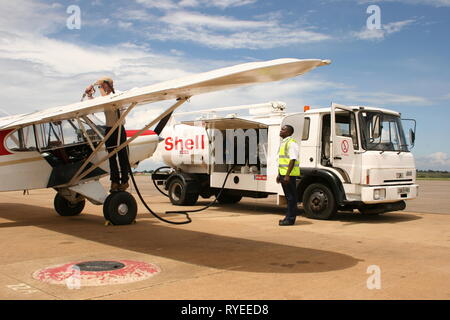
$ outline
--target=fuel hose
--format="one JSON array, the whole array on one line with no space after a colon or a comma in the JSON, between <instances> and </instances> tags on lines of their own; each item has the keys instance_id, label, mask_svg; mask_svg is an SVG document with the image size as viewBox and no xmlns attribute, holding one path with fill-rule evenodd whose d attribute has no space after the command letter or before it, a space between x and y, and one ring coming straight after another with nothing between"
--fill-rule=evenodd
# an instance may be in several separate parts
<instances>
[{"instance_id":1,"label":"fuel hose","mask_svg":"<svg viewBox=\"0 0 450 320\"><path fill-rule=\"evenodd\" d=\"M176 222L168 220L163 218L152 210L148 205L143 197L137 184L133 173L131 167L129 167L129 170L132 182L140 200L145 207L153 216L159 220L170 224L179 225L187 224L193 222L189 215L189 213L201 212L207 209L216 203L223 191L230 174L235 167L234 164L229 170L225 178L222 186L219 192L216 196L214 201L202 208L194 210L186 210L166 211L165 214L182 214L186 216L187 221ZM159 187L157 187L158 191L164 194ZM171 168L169 167L162 167L157 169L158 170L165 168ZM156 182L152 179L155 185L156 187Z\"/></svg>"}]
</instances>

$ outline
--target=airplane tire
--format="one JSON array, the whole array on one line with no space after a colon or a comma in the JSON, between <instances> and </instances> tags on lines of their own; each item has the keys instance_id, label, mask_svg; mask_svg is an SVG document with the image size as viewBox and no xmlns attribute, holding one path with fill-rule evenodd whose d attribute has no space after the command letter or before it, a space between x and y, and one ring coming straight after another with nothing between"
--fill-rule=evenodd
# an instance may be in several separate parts
<instances>
[{"instance_id":1,"label":"airplane tire","mask_svg":"<svg viewBox=\"0 0 450 320\"><path fill-rule=\"evenodd\" d=\"M175 178L169 183L168 190L169 198L172 204L180 206L187 205L195 205L198 199L199 195L197 192L192 193L188 193L186 184L179 178Z\"/></svg>"},{"instance_id":2,"label":"airplane tire","mask_svg":"<svg viewBox=\"0 0 450 320\"><path fill-rule=\"evenodd\" d=\"M85 206L85 200L83 200L74 204L70 202L65 198L58 193L55 197L54 200L54 207L57 213L61 216L75 216L80 214L83 210Z\"/></svg>"},{"instance_id":3,"label":"airplane tire","mask_svg":"<svg viewBox=\"0 0 450 320\"><path fill-rule=\"evenodd\" d=\"M137 216L137 204L135 199L130 193L126 192L112 192L107 198L104 203L103 208L103 212L105 219L109 221L114 225L127 225L132 224L135 220Z\"/></svg>"}]
</instances>

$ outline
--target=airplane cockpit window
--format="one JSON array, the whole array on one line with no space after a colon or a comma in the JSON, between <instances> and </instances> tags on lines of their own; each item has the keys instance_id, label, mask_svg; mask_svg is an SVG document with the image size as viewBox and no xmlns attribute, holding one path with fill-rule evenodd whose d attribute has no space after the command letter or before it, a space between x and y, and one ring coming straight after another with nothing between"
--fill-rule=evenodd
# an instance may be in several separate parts
<instances>
[{"instance_id":1,"label":"airplane cockpit window","mask_svg":"<svg viewBox=\"0 0 450 320\"><path fill-rule=\"evenodd\" d=\"M63 146L61 123L61 121L57 122L54 122L41 124L36 126L37 131L38 143L38 147L42 150L46 150L50 149L59 148Z\"/></svg>"},{"instance_id":2,"label":"airplane cockpit window","mask_svg":"<svg viewBox=\"0 0 450 320\"><path fill-rule=\"evenodd\" d=\"M79 121L76 119L69 119L60 121L52 122L36 125L38 145L41 151L45 151L60 148L64 148L89 143L88 138L92 144L101 140L100 134L94 124L88 119L80 119Z\"/></svg>"},{"instance_id":3,"label":"airplane cockpit window","mask_svg":"<svg viewBox=\"0 0 450 320\"><path fill-rule=\"evenodd\" d=\"M92 152L103 138L103 132L88 116L84 116L78 119L69 119L34 125L35 129L37 142L39 151L52 167L58 167L78 162L84 161Z\"/></svg>"},{"instance_id":4,"label":"airplane cockpit window","mask_svg":"<svg viewBox=\"0 0 450 320\"><path fill-rule=\"evenodd\" d=\"M9 150L14 151L37 151L36 145L33 126L28 126L30 127L21 128L15 131L9 135L6 141L6 146Z\"/></svg>"},{"instance_id":5,"label":"airplane cockpit window","mask_svg":"<svg viewBox=\"0 0 450 320\"><path fill-rule=\"evenodd\" d=\"M86 120L90 122L91 127L95 127L104 137L106 128L105 123L105 119L104 113L98 113L96 114L92 114L85 116Z\"/></svg>"}]
</instances>

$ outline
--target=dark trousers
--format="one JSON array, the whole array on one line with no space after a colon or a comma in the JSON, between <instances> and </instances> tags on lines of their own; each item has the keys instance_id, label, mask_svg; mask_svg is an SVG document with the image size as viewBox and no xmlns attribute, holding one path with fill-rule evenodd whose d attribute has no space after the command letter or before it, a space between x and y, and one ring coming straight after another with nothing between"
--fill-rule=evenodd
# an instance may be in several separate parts
<instances>
[{"instance_id":1,"label":"dark trousers","mask_svg":"<svg viewBox=\"0 0 450 320\"><path fill-rule=\"evenodd\" d=\"M285 219L291 220L295 221L297 214L297 209L298 195L296 185L296 176L291 176L288 184L282 183L281 183L287 202L287 211ZM284 177L285 176L281 176L281 181L283 181Z\"/></svg>"},{"instance_id":2,"label":"dark trousers","mask_svg":"<svg viewBox=\"0 0 450 320\"><path fill-rule=\"evenodd\" d=\"M128 182L129 176L128 178L129 162L128 157L127 148L123 148L123 149L111 157L109 158L110 172L110 180L115 183L123 184ZM126 141L126 133L124 128L125 127L121 126L116 129L105 143L107 150L110 153L119 145ZM105 135L109 133L112 128L107 126L106 130ZM118 145L118 133L120 129L120 140ZM118 157L120 168L120 173L119 168L117 161Z\"/></svg>"}]
</instances>

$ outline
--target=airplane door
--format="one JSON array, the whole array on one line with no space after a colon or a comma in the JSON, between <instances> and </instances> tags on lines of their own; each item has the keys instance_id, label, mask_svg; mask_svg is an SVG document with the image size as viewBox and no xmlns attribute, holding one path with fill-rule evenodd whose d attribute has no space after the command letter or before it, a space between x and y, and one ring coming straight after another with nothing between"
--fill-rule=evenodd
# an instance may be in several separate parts
<instances>
[{"instance_id":1,"label":"airplane door","mask_svg":"<svg viewBox=\"0 0 450 320\"><path fill-rule=\"evenodd\" d=\"M356 120L356 115L351 108L335 104L332 104L331 113L331 129L332 137L330 147L330 161L333 167L340 171L347 183L359 183L360 179L361 156L358 150L359 150Z\"/></svg>"}]
</instances>

